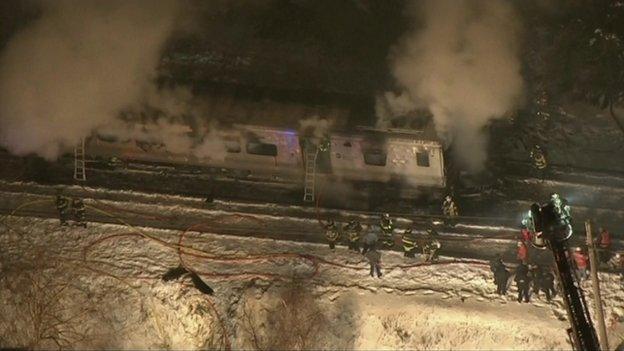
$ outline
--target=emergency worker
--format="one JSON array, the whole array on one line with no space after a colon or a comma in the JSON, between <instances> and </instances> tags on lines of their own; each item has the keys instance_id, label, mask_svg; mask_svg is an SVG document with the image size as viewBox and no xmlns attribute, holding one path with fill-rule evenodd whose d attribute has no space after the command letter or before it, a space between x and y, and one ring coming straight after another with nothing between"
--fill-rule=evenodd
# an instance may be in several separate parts
<instances>
[{"instance_id":1,"label":"emergency worker","mask_svg":"<svg viewBox=\"0 0 624 351\"><path fill-rule=\"evenodd\" d=\"M369 262L370 266L370 276L373 278L376 272L378 278L381 278L382 275L381 270L381 253L377 250L373 248L373 249L367 252L365 256Z\"/></svg>"},{"instance_id":2,"label":"emergency worker","mask_svg":"<svg viewBox=\"0 0 624 351\"><path fill-rule=\"evenodd\" d=\"M517 259L526 263L528 263L528 257L529 259L528 252L528 248L526 244L522 241L518 241L517 244Z\"/></svg>"},{"instance_id":3,"label":"emergency worker","mask_svg":"<svg viewBox=\"0 0 624 351\"><path fill-rule=\"evenodd\" d=\"M340 238L340 234L334 222L334 221L331 220L326 224L325 229L325 235L327 240L329 244L330 249L335 249L335 246L337 242L338 242Z\"/></svg>"},{"instance_id":4,"label":"emergency worker","mask_svg":"<svg viewBox=\"0 0 624 351\"><path fill-rule=\"evenodd\" d=\"M458 212L458 208L454 200L451 195L447 195L442 205L442 210L444 215L448 217L455 217L459 215Z\"/></svg>"},{"instance_id":5,"label":"emergency worker","mask_svg":"<svg viewBox=\"0 0 624 351\"><path fill-rule=\"evenodd\" d=\"M507 295L507 281L509 281L509 272L502 259L498 263L494 268L494 284L496 284L496 293L499 295Z\"/></svg>"},{"instance_id":6,"label":"emergency worker","mask_svg":"<svg viewBox=\"0 0 624 351\"><path fill-rule=\"evenodd\" d=\"M72 207L73 217L75 222L77 226L81 226L85 228L86 228L85 215L85 207L84 203L82 199L77 198L72 200Z\"/></svg>"},{"instance_id":7,"label":"emergency worker","mask_svg":"<svg viewBox=\"0 0 624 351\"><path fill-rule=\"evenodd\" d=\"M588 277L588 257L582 251L581 247L576 247L572 255L572 257L576 267L577 278L579 279L580 283Z\"/></svg>"},{"instance_id":8,"label":"emergency worker","mask_svg":"<svg viewBox=\"0 0 624 351\"><path fill-rule=\"evenodd\" d=\"M523 224L521 227L520 236L521 236L521 240L527 245L531 242L531 234L529 230L526 225Z\"/></svg>"},{"instance_id":9,"label":"emergency worker","mask_svg":"<svg viewBox=\"0 0 624 351\"><path fill-rule=\"evenodd\" d=\"M519 261L518 267L516 268L515 279L518 291L518 296L517 301L522 303L523 298L526 303L530 302L530 291L529 293L530 284L529 269L525 262Z\"/></svg>"},{"instance_id":10,"label":"emergency worker","mask_svg":"<svg viewBox=\"0 0 624 351\"><path fill-rule=\"evenodd\" d=\"M428 240L423 249L423 253L425 256L425 262L432 262L437 261L439 252L441 248L441 244L436 235L428 234Z\"/></svg>"},{"instance_id":11,"label":"emergency worker","mask_svg":"<svg viewBox=\"0 0 624 351\"><path fill-rule=\"evenodd\" d=\"M403 232L402 237L402 241L404 252L404 257L414 258L415 257L416 245L416 238L412 231L412 228L408 228Z\"/></svg>"},{"instance_id":12,"label":"emergency worker","mask_svg":"<svg viewBox=\"0 0 624 351\"><path fill-rule=\"evenodd\" d=\"M381 218L380 225L382 233L382 237L381 239L382 243L385 247L389 249L394 247L394 237L393 233L394 229L394 224L388 213L384 213Z\"/></svg>"},{"instance_id":13,"label":"emergency worker","mask_svg":"<svg viewBox=\"0 0 624 351\"><path fill-rule=\"evenodd\" d=\"M612 238L611 233L605 228L599 228L600 233L597 239L597 243L599 248L599 254L600 262L607 263L611 258L612 252L611 254Z\"/></svg>"},{"instance_id":14,"label":"emergency worker","mask_svg":"<svg viewBox=\"0 0 624 351\"><path fill-rule=\"evenodd\" d=\"M329 150L331 145L330 137L326 136L319 142L318 146L318 150L321 152L325 152Z\"/></svg>"},{"instance_id":15,"label":"emergency worker","mask_svg":"<svg viewBox=\"0 0 624 351\"><path fill-rule=\"evenodd\" d=\"M59 192L56 196L56 198L55 202L56 208L59 214L60 225L64 226L68 225L67 221L69 216L69 211L70 201L68 197L62 196Z\"/></svg>"},{"instance_id":16,"label":"emergency worker","mask_svg":"<svg viewBox=\"0 0 624 351\"><path fill-rule=\"evenodd\" d=\"M548 164L545 153L539 145L535 145L530 153L530 158L531 156L533 166L542 181L544 181L546 171Z\"/></svg>"},{"instance_id":17,"label":"emergency worker","mask_svg":"<svg viewBox=\"0 0 624 351\"><path fill-rule=\"evenodd\" d=\"M624 255L620 253L616 253L609 261L608 264L609 268L613 270L620 275L621 278L624 278Z\"/></svg>"},{"instance_id":18,"label":"emergency worker","mask_svg":"<svg viewBox=\"0 0 624 351\"><path fill-rule=\"evenodd\" d=\"M343 228L343 229L347 237L349 250L355 251L359 253L360 249L359 248L359 243L362 230L362 226L360 225L359 221L355 220L350 220Z\"/></svg>"},{"instance_id":19,"label":"emergency worker","mask_svg":"<svg viewBox=\"0 0 624 351\"><path fill-rule=\"evenodd\" d=\"M531 283L532 293L536 295L536 296L540 294L539 293L541 286L541 268L539 265L535 264L530 264L528 265L529 269L529 275Z\"/></svg>"},{"instance_id":20,"label":"emergency worker","mask_svg":"<svg viewBox=\"0 0 624 351\"><path fill-rule=\"evenodd\" d=\"M540 285L539 283L540 290L544 292L546 296L547 301L551 301L552 298L556 296L556 291L554 283L555 278L553 273L549 270L547 271L541 270L540 281Z\"/></svg>"},{"instance_id":21,"label":"emergency worker","mask_svg":"<svg viewBox=\"0 0 624 351\"><path fill-rule=\"evenodd\" d=\"M362 254L365 255L368 251L375 250L377 245L378 237L374 232L370 231L364 235L363 238L362 242L363 246L362 250Z\"/></svg>"}]
</instances>

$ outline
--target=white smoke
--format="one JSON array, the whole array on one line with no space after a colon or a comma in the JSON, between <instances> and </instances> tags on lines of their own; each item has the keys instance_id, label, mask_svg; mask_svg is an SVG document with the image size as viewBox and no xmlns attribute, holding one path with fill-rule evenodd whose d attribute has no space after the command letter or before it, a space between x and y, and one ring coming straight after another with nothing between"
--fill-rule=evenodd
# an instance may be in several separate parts
<instances>
[{"instance_id":1,"label":"white smoke","mask_svg":"<svg viewBox=\"0 0 624 351\"><path fill-rule=\"evenodd\" d=\"M327 136L334 123L333 119L329 119L323 118L315 115L310 117L299 120L299 126L300 134L307 137L312 137L316 138L321 139Z\"/></svg>"},{"instance_id":2,"label":"white smoke","mask_svg":"<svg viewBox=\"0 0 624 351\"><path fill-rule=\"evenodd\" d=\"M484 130L490 120L503 117L507 111L515 108L521 101L523 86L519 55L519 26L511 2L499 0L430 0L408 8L414 17L420 16L423 26L407 34L394 49L391 59L393 74L402 92L398 94L388 93L378 98L377 111L379 125L384 126L391 119L421 108L427 108L433 114L437 133L448 143L452 142L457 160L472 171L481 171L486 159L487 134Z\"/></svg>"},{"instance_id":3,"label":"white smoke","mask_svg":"<svg viewBox=\"0 0 624 351\"><path fill-rule=\"evenodd\" d=\"M141 100L151 84L164 45L174 30L181 3L174 0L147 0L143 1L109 0L57 0L41 3L41 16L13 36L0 57L0 145L17 155L35 153L51 160L96 129L114 122L121 112Z\"/></svg>"}]
</instances>

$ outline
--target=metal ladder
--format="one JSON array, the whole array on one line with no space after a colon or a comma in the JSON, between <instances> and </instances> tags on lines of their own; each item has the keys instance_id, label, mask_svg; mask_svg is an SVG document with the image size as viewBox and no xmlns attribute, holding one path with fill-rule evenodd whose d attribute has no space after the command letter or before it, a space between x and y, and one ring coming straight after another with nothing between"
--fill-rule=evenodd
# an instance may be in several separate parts
<instances>
[{"instance_id":1,"label":"metal ladder","mask_svg":"<svg viewBox=\"0 0 624 351\"><path fill-rule=\"evenodd\" d=\"M306 146L305 155L305 172L304 189L304 193L303 202L313 202L315 198L315 184L316 162L319 151L318 147L310 143Z\"/></svg>"},{"instance_id":2,"label":"metal ladder","mask_svg":"<svg viewBox=\"0 0 624 351\"><path fill-rule=\"evenodd\" d=\"M77 181L86 181L85 160L85 153L84 140L82 137L79 142L75 145L74 150L74 160L75 158L74 167L74 179Z\"/></svg>"}]
</instances>

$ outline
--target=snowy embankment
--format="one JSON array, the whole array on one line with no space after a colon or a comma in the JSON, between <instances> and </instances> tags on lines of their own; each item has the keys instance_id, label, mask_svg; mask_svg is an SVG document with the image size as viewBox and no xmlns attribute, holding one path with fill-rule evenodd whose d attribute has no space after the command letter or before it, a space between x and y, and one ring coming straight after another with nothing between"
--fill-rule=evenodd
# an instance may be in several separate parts
<instances>
[{"instance_id":1,"label":"snowy embankment","mask_svg":"<svg viewBox=\"0 0 624 351\"><path fill-rule=\"evenodd\" d=\"M2 274L0 285L0 347L19 346L49 348L59 344L64 347L83 348L184 348L217 347L274 349L279 348L438 349L569 349L560 297L550 304L536 297L531 304L518 304L512 297L502 298L496 295L487 263L481 261L447 262L437 265L419 265L419 259L406 260L400 253L383 252L384 276L380 279L368 277L368 266L359 255L341 248L332 253L325 245L266 239L235 237L193 232L153 229L120 225L91 223L88 228L59 228L58 221L23 217L7 217L0 222L0 267ZM615 321L624 316L624 295L617 277L606 274L602 276L608 317ZM194 288L188 276L167 282L161 279L164 273L182 263L214 289L213 296L204 295ZM610 342L617 345L619 327L615 323Z\"/></svg>"},{"instance_id":2,"label":"snowy embankment","mask_svg":"<svg viewBox=\"0 0 624 351\"><path fill-rule=\"evenodd\" d=\"M213 204L206 204L202 199L135 192L85 188L77 186L64 187L63 195L84 198L87 206L87 220L92 221L110 223L128 223L133 225L182 230L192 228L196 230L244 236L256 236L310 242L324 242L323 228L317 219L326 220L331 217L338 222L346 222L351 219L358 219L363 223L369 223L368 230L377 231L378 214L309 208L299 206L218 201ZM441 236L445 252L454 256L491 258L497 253L510 255L513 250L517 233L515 229L498 225L460 223L454 227L439 226L437 229ZM57 217L53 202L56 188L27 183L12 183L0 182L0 197L3 201L1 210L5 213L12 213L14 209L18 209L15 214L28 216ZM423 234L428 227L428 221L403 217L394 217L398 227L396 238L396 248L400 249L400 238L401 228L413 227L415 232ZM485 244L489 249L483 250Z\"/></svg>"}]
</instances>

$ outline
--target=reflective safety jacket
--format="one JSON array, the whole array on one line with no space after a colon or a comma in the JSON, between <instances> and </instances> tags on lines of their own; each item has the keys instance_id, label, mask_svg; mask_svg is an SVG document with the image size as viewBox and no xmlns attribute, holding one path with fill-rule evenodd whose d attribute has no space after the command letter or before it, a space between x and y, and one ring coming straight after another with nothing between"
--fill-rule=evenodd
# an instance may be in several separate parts
<instances>
[{"instance_id":1,"label":"reflective safety jacket","mask_svg":"<svg viewBox=\"0 0 624 351\"><path fill-rule=\"evenodd\" d=\"M340 236L340 234L338 230L337 230L335 226L328 226L330 227L326 227L326 230L325 235L327 240L331 242L335 242L339 240Z\"/></svg>"},{"instance_id":2,"label":"reflective safety jacket","mask_svg":"<svg viewBox=\"0 0 624 351\"><path fill-rule=\"evenodd\" d=\"M533 165L536 169L541 170L546 168L547 166L547 161L543 151L539 150L535 150L531 151L531 157L533 161Z\"/></svg>"},{"instance_id":3,"label":"reflective safety jacket","mask_svg":"<svg viewBox=\"0 0 624 351\"><path fill-rule=\"evenodd\" d=\"M414 249L416 245L416 240L415 236L411 233L403 233L402 237L402 241L403 247L405 251L410 251Z\"/></svg>"},{"instance_id":4,"label":"reflective safety jacket","mask_svg":"<svg viewBox=\"0 0 624 351\"><path fill-rule=\"evenodd\" d=\"M428 253L434 252L440 249L441 248L441 244L437 239L433 239L428 243L427 243L424 249L425 252L430 252Z\"/></svg>"},{"instance_id":5,"label":"reflective safety jacket","mask_svg":"<svg viewBox=\"0 0 624 351\"><path fill-rule=\"evenodd\" d=\"M64 212L68 210L70 202L68 198L59 195L59 196L56 197L56 207L58 211Z\"/></svg>"},{"instance_id":6,"label":"reflective safety jacket","mask_svg":"<svg viewBox=\"0 0 624 351\"><path fill-rule=\"evenodd\" d=\"M362 229L361 225L357 222L353 223L349 223L343 227L344 230L347 235L349 241L351 242L355 242L359 241Z\"/></svg>"},{"instance_id":7,"label":"reflective safety jacket","mask_svg":"<svg viewBox=\"0 0 624 351\"><path fill-rule=\"evenodd\" d=\"M458 216L458 209L456 205L452 199L450 200L445 200L443 204L442 208L444 215L452 217L457 216Z\"/></svg>"},{"instance_id":8,"label":"reflective safety jacket","mask_svg":"<svg viewBox=\"0 0 624 351\"><path fill-rule=\"evenodd\" d=\"M394 229L394 225L392 221L393 220L386 220L382 219L380 225L381 228L385 235L386 234L392 234L392 233Z\"/></svg>"}]
</instances>

